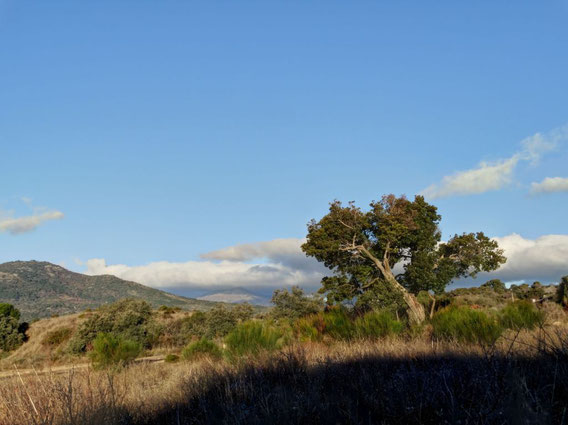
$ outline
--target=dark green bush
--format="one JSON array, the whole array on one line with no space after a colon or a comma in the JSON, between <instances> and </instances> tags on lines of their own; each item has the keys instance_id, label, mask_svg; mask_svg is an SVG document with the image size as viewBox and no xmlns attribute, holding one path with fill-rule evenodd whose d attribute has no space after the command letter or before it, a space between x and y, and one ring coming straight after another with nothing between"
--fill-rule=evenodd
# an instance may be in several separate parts
<instances>
[{"instance_id":1,"label":"dark green bush","mask_svg":"<svg viewBox=\"0 0 568 425\"><path fill-rule=\"evenodd\" d=\"M61 327L47 333L43 339L42 344L47 346L54 347L61 345L62 343L66 341L71 337L72 333L72 329L65 327Z\"/></svg>"},{"instance_id":2,"label":"dark green bush","mask_svg":"<svg viewBox=\"0 0 568 425\"><path fill-rule=\"evenodd\" d=\"M156 339L159 334L160 330L158 326L152 319L152 312L151 307L147 302L140 300L126 299L101 307L94 312L82 323L74 337L70 342L71 351L77 354L84 353L99 333L110 333L118 335L127 340L134 341L144 348L149 348Z\"/></svg>"},{"instance_id":3,"label":"dark green bush","mask_svg":"<svg viewBox=\"0 0 568 425\"><path fill-rule=\"evenodd\" d=\"M324 329L324 333L335 339L342 340L348 340L354 337L356 329L354 323L349 316L349 314L342 308L335 308L323 314Z\"/></svg>"},{"instance_id":4,"label":"dark green bush","mask_svg":"<svg viewBox=\"0 0 568 425\"><path fill-rule=\"evenodd\" d=\"M394 319L391 314L385 311L381 312L372 311L367 313L363 316L356 319L355 324L355 333L358 338L383 338L395 335L400 334L404 328L404 326L401 322Z\"/></svg>"},{"instance_id":5,"label":"dark green bush","mask_svg":"<svg viewBox=\"0 0 568 425\"><path fill-rule=\"evenodd\" d=\"M261 351L268 350L274 350L282 347L287 342L284 330L266 322L256 321L249 321L240 324L230 333L229 333L225 339L226 344L231 355L238 356L249 354L257 354Z\"/></svg>"},{"instance_id":6,"label":"dark green bush","mask_svg":"<svg viewBox=\"0 0 568 425\"><path fill-rule=\"evenodd\" d=\"M8 352L13 350L20 346L26 339L25 333L28 328L28 324L24 322L19 323L20 313L13 305L5 303L0 303L0 351Z\"/></svg>"},{"instance_id":7,"label":"dark green bush","mask_svg":"<svg viewBox=\"0 0 568 425\"><path fill-rule=\"evenodd\" d=\"M566 308L568 308L568 276L564 276L559 284L557 288L556 295L556 301L561 305Z\"/></svg>"},{"instance_id":8,"label":"dark green bush","mask_svg":"<svg viewBox=\"0 0 568 425\"><path fill-rule=\"evenodd\" d=\"M277 319L289 319L294 320L304 316L316 313L322 310L323 306L322 298L306 296L301 288L297 286L293 286L290 291L286 289L281 289L275 290L271 299L271 303L275 305L271 312L271 316Z\"/></svg>"},{"instance_id":9,"label":"dark green bush","mask_svg":"<svg viewBox=\"0 0 568 425\"><path fill-rule=\"evenodd\" d=\"M222 357L222 350L214 342L204 337L199 340L189 344L188 346L183 349L182 353L182 357L186 360L195 360L204 357L208 357L214 359L218 359Z\"/></svg>"},{"instance_id":10,"label":"dark green bush","mask_svg":"<svg viewBox=\"0 0 568 425\"><path fill-rule=\"evenodd\" d=\"M93 341L93 349L89 354L94 367L99 368L107 368L113 366L124 366L132 362L142 351L141 345L137 341L128 340L121 336L108 333L99 333Z\"/></svg>"},{"instance_id":11,"label":"dark green bush","mask_svg":"<svg viewBox=\"0 0 568 425\"><path fill-rule=\"evenodd\" d=\"M455 340L461 342L485 345L493 344L500 336L503 330L496 320L483 312L466 307L460 307L450 306L436 313L432 319L433 337L446 340Z\"/></svg>"},{"instance_id":12,"label":"dark green bush","mask_svg":"<svg viewBox=\"0 0 568 425\"><path fill-rule=\"evenodd\" d=\"M538 310L531 301L520 300L522 301L516 301L508 304L500 311L500 323L504 328L516 330L525 329L533 330L538 325L543 323L544 319L544 313Z\"/></svg>"}]
</instances>

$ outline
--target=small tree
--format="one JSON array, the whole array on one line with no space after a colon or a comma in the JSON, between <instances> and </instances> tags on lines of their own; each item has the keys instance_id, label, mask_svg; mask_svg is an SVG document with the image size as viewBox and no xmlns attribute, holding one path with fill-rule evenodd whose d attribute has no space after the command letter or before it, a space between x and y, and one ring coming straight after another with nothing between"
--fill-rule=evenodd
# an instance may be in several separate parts
<instances>
[{"instance_id":1,"label":"small tree","mask_svg":"<svg viewBox=\"0 0 568 425\"><path fill-rule=\"evenodd\" d=\"M93 342L93 349L89 354L93 365L97 368L107 368L113 366L123 366L132 362L141 352L141 347L139 343L124 338L119 335L115 335L108 333L99 333Z\"/></svg>"},{"instance_id":2,"label":"small tree","mask_svg":"<svg viewBox=\"0 0 568 425\"><path fill-rule=\"evenodd\" d=\"M459 277L474 276L479 272L495 270L506 261L497 243L480 232L455 235L446 242L441 244L441 234L438 226L441 218L435 206L428 204L422 196L416 196L414 201L388 194L377 202L371 202L369 211L363 211L352 202L346 207L338 201L331 202L328 214L318 221L312 220L308 225L307 242L301 246L305 253L324 263L335 275L323 279L321 292L326 293L330 301L339 302L358 297L375 288L379 282L386 284L390 291L397 292L403 297L410 322L421 323L425 318L424 308L414 297L421 290L441 293L452 280ZM392 269L399 263L403 264L403 272L396 276Z\"/></svg>"},{"instance_id":3,"label":"small tree","mask_svg":"<svg viewBox=\"0 0 568 425\"><path fill-rule=\"evenodd\" d=\"M482 288L487 288L491 289L497 293L504 293L506 290L505 282L504 284L500 279L492 279L481 285Z\"/></svg>"},{"instance_id":4,"label":"small tree","mask_svg":"<svg viewBox=\"0 0 568 425\"><path fill-rule=\"evenodd\" d=\"M25 332L28 326L27 323L19 323L20 313L13 305L5 303L0 303L0 351L10 351L15 349L21 345L25 340Z\"/></svg>"},{"instance_id":5,"label":"small tree","mask_svg":"<svg viewBox=\"0 0 568 425\"><path fill-rule=\"evenodd\" d=\"M283 318L296 319L300 317L315 313L322 309L322 300L318 297L309 297L305 295L303 289L297 286L293 286L289 292L287 289L281 289L275 290L271 299L271 303L275 305L271 313L274 318L278 319Z\"/></svg>"}]
</instances>

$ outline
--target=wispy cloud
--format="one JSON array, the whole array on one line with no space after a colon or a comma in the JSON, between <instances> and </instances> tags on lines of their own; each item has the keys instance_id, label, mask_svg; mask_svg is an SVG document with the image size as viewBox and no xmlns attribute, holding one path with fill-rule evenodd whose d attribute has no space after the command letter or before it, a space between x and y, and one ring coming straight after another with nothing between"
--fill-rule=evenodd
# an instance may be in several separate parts
<instances>
[{"instance_id":1,"label":"wispy cloud","mask_svg":"<svg viewBox=\"0 0 568 425\"><path fill-rule=\"evenodd\" d=\"M25 233L35 230L39 226L48 221L61 219L65 216L62 212L54 210L52 211L37 212L31 215L18 217L6 217L0 218L0 232L7 232L14 235Z\"/></svg>"},{"instance_id":2,"label":"wispy cloud","mask_svg":"<svg viewBox=\"0 0 568 425\"><path fill-rule=\"evenodd\" d=\"M568 140L568 126L564 126L544 134L538 133L521 141L521 149L510 157L492 162L482 162L475 168L458 172L444 177L441 182L428 187L420 193L428 198L434 199L460 195L466 195L479 194L500 189L510 184L513 180L515 169L521 161L529 162L532 166L536 165L544 154L557 148L561 142Z\"/></svg>"},{"instance_id":3,"label":"wispy cloud","mask_svg":"<svg viewBox=\"0 0 568 425\"><path fill-rule=\"evenodd\" d=\"M568 178L558 177L548 177L540 182L535 182L531 184L531 194L538 194L556 192L568 192Z\"/></svg>"}]
</instances>

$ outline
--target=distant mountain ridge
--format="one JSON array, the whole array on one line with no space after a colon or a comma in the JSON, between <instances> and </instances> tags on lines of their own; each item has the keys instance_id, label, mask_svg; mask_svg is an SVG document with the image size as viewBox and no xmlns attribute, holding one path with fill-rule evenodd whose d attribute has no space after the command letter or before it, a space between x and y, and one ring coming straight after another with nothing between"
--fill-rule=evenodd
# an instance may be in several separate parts
<instances>
[{"instance_id":1,"label":"distant mountain ridge","mask_svg":"<svg viewBox=\"0 0 568 425\"><path fill-rule=\"evenodd\" d=\"M89 308L96 308L101 305L129 297L144 299L155 307L162 305L177 307L189 310L208 310L218 303L206 300L199 300L175 295L110 275L91 276L73 272L62 267L48 262L32 261L15 261L0 264L0 302L13 304L20 310L25 320L79 312Z\"/></svg>"},{"instance_id":2,"label":"distant mountain ridge","mask_svg":"<svg viewBox=\"0 0 568 425\"><path fill-rule=\"evenodd\" d=\"M242 287L238 287L214 292L197 298L198 300L219 302L232 303L242 303L246 302L251 304L262 305L268 305L270 301L266 298L258 295Z\"/></svg>"}]
</instances>

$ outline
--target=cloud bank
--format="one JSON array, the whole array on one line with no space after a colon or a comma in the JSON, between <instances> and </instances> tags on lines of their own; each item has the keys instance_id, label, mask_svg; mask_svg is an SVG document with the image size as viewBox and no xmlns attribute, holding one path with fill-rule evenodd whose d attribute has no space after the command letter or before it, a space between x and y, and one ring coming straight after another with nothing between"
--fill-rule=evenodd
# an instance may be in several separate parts
<instances>
[{"instance_id":1,"label":"cloud bank","mask_svg":"<svg viewBox=\"0 0 568 425\"><path fill-rule=\"evenodd\" d=\"M35 230L39 226L48 221L62 219L65 215L59 211L45 211L26 216L14 218L12 217L0 218L0 232L7 232L14 235L25 233Z\"/></svg>"},{"instance_id":2,"label":"cloud bank","mask_svg":"<svg viewBox=\"0 0 568 425\"><path fill-rule=\"evenodd\" d=\"M539 182L532 183L531 188L531 194L537 194L557 192L568 192L568 178L558 177L548 177L543 180Z\"/></svg>"},{"instance_id":3,"label":"cloud bank","mask_svg":"<svg viewBox=\"0 0 568 425\"><path fill-rule=\"evenodd\" d=\"M518 164L523 161L535 166L544 154L557 148L561 142L568 140L568 125L544 134L538 133L521 141L521 149L510 157L492 162L482 162L476 167L470 170L460 171L448 176L443 177L440 183L431 185L420 193L430 199L435 199L459 195L467 195L478 194L501 189L513 182L514 172Z\"/></svg>"},{"instance_id":4,"label":"cloud bank","mask_svg":"<svg viewBox=\"0 0 568 425\"><path fill-rule=\"evenodd\" d=\"M91 275L108 274L157 288L212 291L234 287L245 287L252 290L271 291L277 288L299 285L309 291L315 291L320 285L321 278L330 272L317 261L305 256L301 250L302 239L289 238L256 243L236 245L204 254L201 261L175 262L160 261L138 266L110 265L103 259L91 259L86 262L87 269L86 273ZM550 282L558 282L560 277L568 274L568 235L548 235L533 239L526 239L516 233L504 237L496 238L508 259L507 263L494 273L482 273L473 284L477 285L491 278L499 278L507 282L520 280Z\"/></svg>"},{"instance_id":5,"label":"cloud bank","mask_svg":"<svg viewBox=\"0 0 568 425\"><path fill-rule=\"evenodd\" d=\"M108 274L158 288L202 289L210 291L232 287L246 287L250 289L272 289L297 285L312 290L317 289L326 269L316 261L306 257L300 249L303 239L277 239L265 242L237 245L202 255L203 261L173 262L161 261L138 266L118 265L108 265L104 259L91 259L86 262L87 269L86 273L91 275Z\"/></svg>"}]
</instances>

